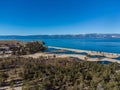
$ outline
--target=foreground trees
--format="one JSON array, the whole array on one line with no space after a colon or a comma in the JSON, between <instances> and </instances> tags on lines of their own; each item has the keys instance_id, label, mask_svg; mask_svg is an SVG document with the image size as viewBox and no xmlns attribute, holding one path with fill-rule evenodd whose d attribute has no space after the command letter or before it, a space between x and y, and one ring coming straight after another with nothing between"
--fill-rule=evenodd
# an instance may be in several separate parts
<instances>
[{"instance_id":1,"label":"foreground trees","mask_svg":"<svg viewBox=\"0 0 120 90\"><path fill-rule=\"evenodd\" d=\"M6 79L7 81L8 75L8 74L3 72L0 72L0 86L4 86L5 84Z\"/></svg>"},{"instance_id":2,"label":"foreground trees","mask_svg":"<svg viewBox=\"0 0 120 90\"><path fill-rule=\"evenodd\" d=\"M8 82L9 84L9 78L11 78L16 72L16 77L13 78L12 82L15 84L19 82L18 77L21 81L22 79L23 86L23 90L120 90L120 68L119 64L115 63L107 64L108 65L100 64L99 64L96 62L79 61L75 59L71 58L50 58L46 59L42 57L37 59L29 58L22 58L18 57L20 58L11 58L1 59L0 62L0 67L1 65L0 72L0 85L4 87L4 83ZM2 75L4 74L8 74L9 75ZM10 74L12 72L13 74Z\"/></svg>"}]
</instances>

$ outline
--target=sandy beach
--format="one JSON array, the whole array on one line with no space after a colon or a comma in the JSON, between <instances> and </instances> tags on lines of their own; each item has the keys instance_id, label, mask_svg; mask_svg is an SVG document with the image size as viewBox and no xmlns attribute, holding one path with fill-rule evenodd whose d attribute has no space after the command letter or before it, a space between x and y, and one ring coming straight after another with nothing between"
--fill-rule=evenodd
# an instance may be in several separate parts
<instances>
[{"instance_id":1,"label":"sandy beach","mask_svg":"<svg viewBox=\"0 0 120 90\"><path fill-rule=\"evenodd\" d=\"M24 55L24 57L30 57L34 58L43 57L50 58L54 58L54 56L59 58L63 58L70 57L77 58L81 60L92 61L104 61L115 62L120 63L120 61L116 59L114 59L120 57L120 54L114 53L100 52L96 51L82 50L76 49L64 48L60 47L48 46L48 48L52 48L62 50L62 51L66 50L76 52L81 52L79 53L83 52L87 53L89 55L94 55L103 56L104 54L104 57L102 58L95 57L97 58L88 57L87 55L73 54L61 54L49 53L43 52L45 53L39 53L28 55Z\"/></svg>"}]
</instances>

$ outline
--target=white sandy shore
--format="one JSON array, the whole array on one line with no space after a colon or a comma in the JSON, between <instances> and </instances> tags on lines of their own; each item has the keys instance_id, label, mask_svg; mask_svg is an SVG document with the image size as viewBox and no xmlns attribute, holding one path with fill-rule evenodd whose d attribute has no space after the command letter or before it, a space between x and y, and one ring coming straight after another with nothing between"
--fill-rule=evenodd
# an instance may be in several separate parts
<instances>
[{"instance_id":1,"label":"white sandy shore","mask_svg":"<svg viewBox=\"0 0 120 90\"><path fill-rule=\"evenodd\" d=\"M76 52L85 52L91 55L100 55L100 56L104 55L106 57L104 58L92 58L85 56L87 55L73 54L59 54L45 53L39 53L28 55L24 55L24 57L30 57L37 58L42 56L43 57L49 58L53 58L55 54L56 57L64 58L67 57L72 57L77 58L82 60L93 61L107 61L120 63L120 61L116 59L111 59L114 58L120 57L120 54L113 53L99 52L95 51L81 50L76 49L64 48L58 47L50 46L47 48L53 48L58 49L71 51Z\"/></svg>"},{"instance_id":2,"label":"white sandy shore","mask_svg":"<svg viewBox=\"0 0 120 90\"><path fill-rule=\"evenodd\" d=\"M85 52L92 55L105 55L105 56L110 58L110 57L114 58L112 57L116 57L120 56L120 54L114 53L110 53L97 51L83 50L78 49L64 48L60 47L48 46L48 48L52 48L66 50L76 52Z\"/></svg>"}]
</instances>

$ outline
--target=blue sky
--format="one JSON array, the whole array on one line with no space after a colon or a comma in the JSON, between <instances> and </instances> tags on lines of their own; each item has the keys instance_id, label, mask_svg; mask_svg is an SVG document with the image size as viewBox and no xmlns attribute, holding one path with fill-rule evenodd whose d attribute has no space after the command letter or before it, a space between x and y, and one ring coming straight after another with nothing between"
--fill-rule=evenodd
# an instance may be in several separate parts
<instances>
[{"instance_id":1,"label":"blue sky","mask_svg":"<svg viewBox=\"0 0 120 90\"><path fill-rule=\"evenodd\" d=\"M0 0L0 35L25 35L52 34L72 34L91 33L120 33L120 0Z\"/></svg>"}]
</instances>

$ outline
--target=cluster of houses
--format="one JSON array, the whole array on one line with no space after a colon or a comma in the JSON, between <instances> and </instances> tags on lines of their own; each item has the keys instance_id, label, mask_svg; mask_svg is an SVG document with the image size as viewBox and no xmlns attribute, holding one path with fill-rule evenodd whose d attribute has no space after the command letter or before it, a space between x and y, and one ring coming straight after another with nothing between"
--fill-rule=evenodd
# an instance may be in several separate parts
<instances>
[{"instance_id":1,"label":"cluster of houses","mask_svg":"<svg viewBox=\"0 0 120 90\"><path fill-rule=\"evenodd\" d=\"M0 47L0 55L8 54L12 54L12 52L9 47L5 46L4 47Z\"/></svg>"},{"instance_id":2,"label":"cluster of houses","mask_svg":"<svg viewBox=\"0 0 120 90\"><path fill-rule=\"evenodd\" d=\"M0 55L5 55L12 54L14 52L10 49L13 48L15 48L19 46L20 45L24 45L24 43L19 41L13 40L0 40Z\"/></svg>"}]
</instances>

